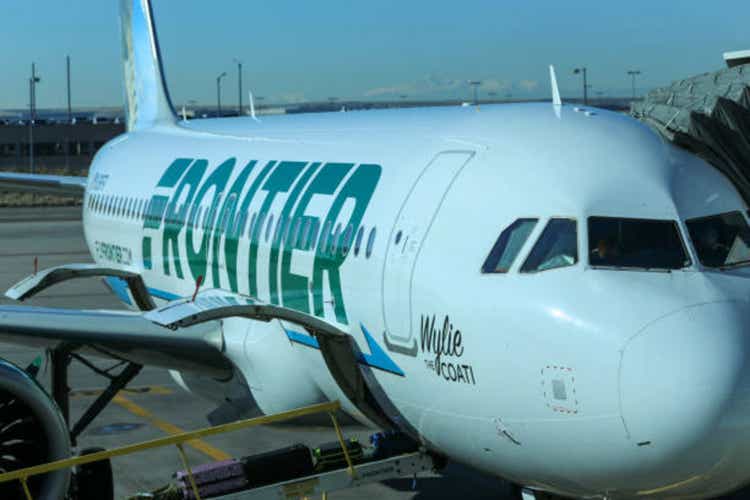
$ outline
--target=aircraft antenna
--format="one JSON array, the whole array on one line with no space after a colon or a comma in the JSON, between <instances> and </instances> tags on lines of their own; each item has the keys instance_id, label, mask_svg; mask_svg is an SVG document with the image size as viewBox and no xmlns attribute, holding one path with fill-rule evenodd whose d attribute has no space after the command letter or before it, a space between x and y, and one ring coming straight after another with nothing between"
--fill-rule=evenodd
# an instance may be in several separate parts
<instances>
[{"instance_id":1,"label":"aircraft antenna","mask_svg":"<svg viewBox=\"0 0 750 500\"><path fill-rule=\"evenodd\" d=\"M256 116L255 106L254 102L254 98L253 94L251 90L248 91L249 97L249 99L250 111L252 119L256 121L259 121Z\"/></svg>"},{"instance_id":2,"label":"aircraft antenna","mask_svg":"<svg viewBox=\"0 0 750 500\"><path fill-rule=\"evenodd\" d=\"M552 95L553 108L558 119L560 118L561 114L562 102L558 85L554 66L550 64L549 68L550 72L550 79L551 83Z\"/></svg>"},{"instance_id":3,"label":"aircraft antenna","mask_svg":"<svg viewBox=\"0 0 750 500\"><path fill-rule=\"evenodd\" d=\"M558 86L555 69L553 65L549 65L550 72L550 76L552 91L552 95L553 105L557 107L562 106L562 102Z\"/></svg>"}]
</instances>

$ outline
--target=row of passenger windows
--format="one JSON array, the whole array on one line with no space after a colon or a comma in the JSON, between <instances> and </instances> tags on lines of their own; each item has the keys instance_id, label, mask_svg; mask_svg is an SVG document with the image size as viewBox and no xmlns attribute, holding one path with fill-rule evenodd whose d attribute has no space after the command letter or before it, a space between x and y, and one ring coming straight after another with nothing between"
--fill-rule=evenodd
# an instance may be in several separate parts
<instances>
[{"instance_id":1,"label":"row of passenger windows","mask_svg":"<svg viewBox=\"0 0 750 500\"><path fill-rule=\"evenodd\" d=\"M232 194L226 205L229 209L224 212L221 221L217 220L221 211L219 207L200 206L196 211L190 211L191 207L186 205L159 207L149 206L148 200L104 195L93 195L88 198L87 209L99 214L146 222L146 226L158 227L162 219L161 213L165 214L163 218L165 224L183 223L187 218L187 224L194 229L199 228L205 229L214 228L220 232L229 234L235 238L257 234L257 238L279 245L283 241L285 246L302 250L308 250L319 247L320 252L329 256L346 255L351 249L356 257L362 252L369 259L373 251L377 232L375 227L371 227L365 240L366 229L361 225L357 230L351 223L344 228L340 222L334 228L332 221L328 220L321 229L320 219L313 217L274 217L274 214L254 213L250 218L248 212L235 213L236 195ZM234 221L230 220L234 213Z\"/></svg>"},{"instance_id":2,"label":"row of passenger windows","mask_svg":"<svg viewBox=\"0 0 750 500\"><path fill-rule=\"evenodd\" d=\"M618 269L625 268L647 270L669 270L682 269L692 265L678 223L672 220L654 220L602 217L588 217L589 264L593 267ZM750 228L746 219L741 212L730 212L713 216L690 219L685 223L699 260L705 267L718 268L736 267L750 264ZM521 273L537 272L574 265L578 262L577 221L569 218L551 218L543 230L520 268ZM482 266L482 273L508 273L538 223L538 218L519 218L501 233Z\"/></svg>"}]
</instances>

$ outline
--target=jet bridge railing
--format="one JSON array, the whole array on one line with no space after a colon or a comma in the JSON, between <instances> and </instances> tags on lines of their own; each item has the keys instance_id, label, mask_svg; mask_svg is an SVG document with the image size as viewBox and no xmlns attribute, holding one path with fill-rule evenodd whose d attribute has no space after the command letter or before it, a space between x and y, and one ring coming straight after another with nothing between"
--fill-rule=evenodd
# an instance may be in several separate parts
<instances>
[{"instance_id":1,"label":"jet bridge railing","mask_svg":"<svg viewBox=\"0 0 750 500\"><path fill-rule=\"evenodd\" d=\"M173 435L103 451L56 461L16 470L0 474L0 483L16 480L20 482L27 500L34 500L27 483L30 477L81 465L148 450L172 445L176 446L190 483L191 488L196 500L201 500L198 488L183 448L183 444L192 440L239 430L251 427L284 421L299 417L324 413L328 413L331 418L337 438L341 446L350 476L355 477L356 473L352 460L348 452L344 437L335 414L342 407L338 401L334 401L300 408L272 415L258 417Z\"/></svg>"}]
</instances>

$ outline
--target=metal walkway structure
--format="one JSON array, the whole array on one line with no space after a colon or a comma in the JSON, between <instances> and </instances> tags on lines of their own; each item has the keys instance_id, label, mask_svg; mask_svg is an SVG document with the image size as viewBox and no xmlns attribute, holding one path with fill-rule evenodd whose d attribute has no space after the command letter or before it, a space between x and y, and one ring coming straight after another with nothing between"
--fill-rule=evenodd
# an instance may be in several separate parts
<instances>
[{"instance_id":1,"label":"metal walkway structure","mask_svg":"<svg viewBox=\"0 0 750 500\"><path fill-rule=\"evenodd\" d=\"M416 477L417 473L430 471L436 468L435 458L422 450L395 454L379 460L357 462L349 452L349 448L336 418L336 413L342 406L336 401L301 408L273 415L263 416L170 436L30 467L0 474L0 482L17 481L21 483L26 500L34 500L28 485L29 478L55 471L167 446L176 446L187 476L189 497L194 499L209 498L230 500L239 499L251 499L304 498L313 495L321 495L325 498L330 491L356 487L367 483L400 477ZM253 488L248 487L229 494L201 496L201 488L195 477L183 448L187 441L261 425L269 424L320 413L326 413L330 416L342 454L342 465L316 474L290 478L280 482Z\"/></svg>"},{"instance_id":2,"label":"metal walkway structure","mask_svg":"<svg viewBox=\"0 0 750 500\"><path fill-rule=\"evenodd\" d=\"M729 178L746 202L750 205L750 64L745 64L711 73L707 73L675 82L669 86L653 90L640 102L634 102L630 113L655 129L671 142L705 159Z\"/></svg>"}]
</instances>

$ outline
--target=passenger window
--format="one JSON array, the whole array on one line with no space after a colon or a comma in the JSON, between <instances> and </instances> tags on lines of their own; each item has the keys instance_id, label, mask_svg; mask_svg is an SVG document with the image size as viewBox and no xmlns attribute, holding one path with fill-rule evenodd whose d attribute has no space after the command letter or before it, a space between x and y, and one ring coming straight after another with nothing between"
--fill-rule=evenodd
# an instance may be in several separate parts
<instances>
[{"instance_id":1,"label":"passenger window","mask_svg":"<svg viewBox=\"0 0 750 500\"><path fill-rule=\"evenodd\" d=\"M364 227L360 226L355 240L354 253L355 257L359 255L360 250L363 237L364 233Z\"/></svg>"},{"instance_id":2,"label":"passenger window","mask_svg":"<svg viewBox=\"0 0 750 500\"><path fill-rule=\"evenodd\" d=\"M235 238L240 238L244 232L245 225L247 221L248 215L248 211L241 211L239 215L236 219L235 226L231 235Z\"/></svg>"},{"instance_id":3,"label":"passenger window","mask_svg":"<svg viewBox=\"0 0 750 500\"><path fill-rule=\"evenodd\" d=\"M336 226L333 234L333 238L330 250L330 255L335 255L340 247L340 240L342 232L342 224L338 223Z\"/></svg>"},{"instance_id":4,"label":"passenger window","mask_svg":"<svg viewBox=\"0 0 750 500\"><path fill-rule=\"evenodd\" d=\"M351 246L352 241L353 237L353 227L350 223L346 229L344 233L341 249L341 255L344 256L348 253Z\"/></svg>"},{"instance_id":5,"label":"passenger window","mask_svg":"<svg viewBox=\"0 0 750 500\"><path fill-rule=\"evenodd\" d=\"M233 218L230 218L231 224L227 231L231 238L236 238L244 220L244 212L233 212Z\"/></svg>"},{"instance_id":6,"label":"passenger window","mask_svg":"<svg viewBox=\"0 0 750 500\"><path fill-rule=\"evenodd\" d=\"M301 238L300 245L301 250L308 250L309 248L310 231L312 226L312 219L308 218L307 217L304 227Z\"/></svg>"},{"instance_id":7,"label":"passenger window","mask_svg":"<svg viewBox=\"0 0 750 500\"><path fill-rule=\"evenodd\" d=\"M521 250L524 244L533 230L537 223L538 219L534 218L523 218L515 221L501 233L485 261L482 267L482 273L507 273Z\"/></svg>"},{"instance_id":8,"label":"passenger window","mask_svg":"<svg viewBox=\"0 0 750 500\"><path fill-rule=\"evenodd\" d=\"M680 269L690 266L690 260L684 248L676 222L669 220L653 220L604 217L590 217L588 221L589 265L616 268L630 268L646 270L653 269L661 270Z\"/></svg>"},{"instance_id":9,"label":"passenger window","mask_svg":"<svg viewBox=\"0 0 750 500\"><path fill-rule=\"evenodd\" d=\"M330 230L331 232L332 221L328 220L325 223L320 233L319 244L320 253L323 255L327 254L328 248L330 243L331 237Z\"/></svg>"},{"instance_id":10,"label":"passenger window","mask_svg":"<svg viewBox=\"0 0 750 500\"><path fill-rule=\"evenodd\" d=\"M306 250L310 250L316 248L317 240L319 234L320 224L320 220L317 218L312 219L310 235L310 240Z\"/></svg>"},{"instance_id":11,"label":"passenger window","mask_svg":"<svg viewBox=\"0 0 750 500\"><path fill-rule=\"evenodd\" d=\"M225 208L225 214L221 226L221 233L231 232L231 227L229 232L227 226L230 220L230 218L234 213L234 209L236 204L237 194L233 192L229 197L227 201L224 206Z\"/></svg>"},{"instance_id":12,"label":"passenger window","mask_svg":"<svg viewBox=\"0 0 750 500\"><path fill-rule=\"evenodd\" d=\"M251 218L250 223L248 227L248 233L247 231L248 238L250 238L254 229L256 222L257 216L258 216L257 212L254 212Z\"/></svg>"},{"instance_id":13,"label":"passenger window","mask_svg":"<svg viewBox=\"0 0 750 500\"><path fill-rule=\"evenodd\" d=\"M271 233L271 229L273 225L273 222L274 218L273 214L270 214L268 220L266 227L265 238L266 243L268 243L270 238Z\"/></svg>"},{"instance_id":14,"label":"passenger window","mask_svg":"<svg viewBox=\"0 0 750 500\"><path fill-rule=\"evenodd\" d=\"M201 226L204 231L207 230L210 223L209 220L209 206L202 206L202 222Z\"/></svg>"},{"instance_id":15,"label":"passenger window","mask_svg":"<svg viewBox=\"0 0 750 500\"><path fill-rule=\"evenodd\" d=\"M368 239L366 250L366 258L370 258L371 255L373 250L375 238L376 236L376 229L377 228L373 227L370 232Z\"/></svg>"},{"instance_id":16,"label":"passenger window","mask_svg":"<svg viewBox=\"0 0 750 500\"><path fill-rule=\"evenodd\" d=\"M290 236L291 240L289 243L289 247L293 249L297 247L298 239L299 241L301 222L301 218L297 216L297 218L293 220L293 224L289 224L293 229L290 230Z\"/></svg>"},{"instance_id":17,"label":"passenger window","mask_svg":"<svg viewBox=\"0 0 750 500\"><path fill-rule=\"evenodd\" d=\"M285 217L286 218L279 217L277 220L277 224L272 241L275 246L281 246L282 238L284 242L288 236L288 229L291 224L289 224L289 219Z\"/></svg>"},{"instance_id":18,"label":"passenger window","mask_svg":"<svg viewBox=\"0 0 750 500\"><path fill-rule=\"evenodd\" d=\"M724 214L688 220L686 224L701 263L705 266L722 268L735 267L750 264L750 229L745 219L740 212L731 212Z\"/></svg>"},{"instance_id":19,"label":"passenger window","mask_svg":"<svg viewBox=\"0 0 750 500\"><path fill-rule=\"evenodd\" d=\"M538 272L575 265L578 260L576 220L559 218L550 220L520 270L525 273Z\"/></svg>"}]
</instances>

